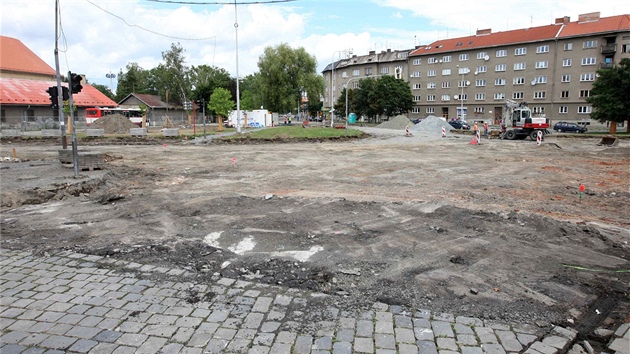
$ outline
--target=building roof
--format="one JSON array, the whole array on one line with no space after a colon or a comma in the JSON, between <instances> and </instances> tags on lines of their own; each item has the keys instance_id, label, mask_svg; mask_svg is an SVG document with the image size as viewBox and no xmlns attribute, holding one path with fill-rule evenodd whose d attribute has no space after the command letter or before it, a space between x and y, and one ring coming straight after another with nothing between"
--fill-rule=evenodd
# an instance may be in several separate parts
<instances>
[{"instance_id":1,"label":"building roof","mask_svg":"<svg viewBox=\"0 0 630 354\"><path fill-rule=\"evenodd\" d=\"M50 105L49 95L46 91L49 87L56 86L56 81L47 81L20 79L4 78L0 78L0 105L31 105L35 106ZM110 107L116 107L117 104L95 88L85 83L81 92L73 95L73 102L76 107L91 107L95 106ZM67 87L67 83L62 83L62 85Z\"/></svg>"},{"instance_id":2,"label":"building roof","mask_svg":"<svg viewBox=\"0 0 630 354\"><path fill-rule=\"evenodd\" d=\"M8 71L39 74L46 75L55 76L56 74L55 70L47 64L19 40L14 38L4 36L0 36L0 71Z\"/></svg>"},{"instance_id":3,"label":"building roof","mask_svg":"<svg viewBox=\"0 0 630 354\"><path fill-rule=\"evenodd\" d=\"M134 97L142 102L150 108L169 108L174 107L161 100L160 96L156 95L144 94L132 93L119 102L120 105L125 105L128 100L132 97Z\"/></svg>"},{"instance_id":4,"label":"building roof","mask_svg":"<svg viewBox=\"0 0 630 354\"><path fill-rule=\"evenodd\" d=\"M590 35L609 32L630 31L630 15L622 15L604 18L600 18L598 13L580 15L580 20L573 22L565 22L557 20L556 24L493 33L488 30L479 30L476 35L440 40L434 42L429 45L419 48L410 53L409 56L418 56L493 47L521 43L527 43L552 40L557 37L562 38Z\"/></svg>"}]
</instances>

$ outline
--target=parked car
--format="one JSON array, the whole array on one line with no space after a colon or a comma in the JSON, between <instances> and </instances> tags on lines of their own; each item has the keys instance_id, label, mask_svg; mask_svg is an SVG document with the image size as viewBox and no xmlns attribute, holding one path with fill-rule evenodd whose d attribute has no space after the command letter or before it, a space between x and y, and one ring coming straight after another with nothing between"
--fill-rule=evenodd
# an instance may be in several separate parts
<instances>
[{"instance_id":1,"label":"parked car","mask_svg":"<svg viewBox=\"0 0 630 354\"><path fill-rule=\"evenodd\" d=\"M454 129L458 129L469 130L471 129L470 125L463 121L450 121L449 123Z\"/></svg>"},{"instance_id":2,"label":"parked car","mask_svg":"<svg viewBox=\"0 0 630 354\"><path fill-rule=\"evenodd\" d=\"M573 132L584 133L588 131L588 129L575 123L569 122L558 122L554 125L553 130L560 132Z\"/></svg>"},{"instance_id":3,"label":"parked car","mask_svg":"<svg viewBox=\"0 0 630 354\"><path fill-rule=\"evenodd\" d=\"M411 120L411 121L414 125L419 123L423 120L420 118L415 119Z\"/></svg>"}]
</instances>

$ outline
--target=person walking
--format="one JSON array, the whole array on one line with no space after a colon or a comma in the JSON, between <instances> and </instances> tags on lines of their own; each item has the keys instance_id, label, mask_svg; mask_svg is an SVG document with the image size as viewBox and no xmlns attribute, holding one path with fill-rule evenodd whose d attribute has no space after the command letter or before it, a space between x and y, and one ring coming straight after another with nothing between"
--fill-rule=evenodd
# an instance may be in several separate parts
<instances>
[{"instance_id":1,"label":"person walking","mask_svg":"<svg viewBox=\"0 0 630 354\"><path fill-rule=\"evenodd\" d=\"M476 135L477 135L478 130L478 126L477 122L475 122L473 128L473 134Z\"/></svg>"},{"instance_id":2,"label":"person walking","mask_svg":"<svg viewBox=\"0 0 630 354\"><path fill-rule=\"evenodd\" d=\"M484 134L487 139L489 138L489 130L488 123L486 122L484 122Z\"/></svg>"}]
</instances>

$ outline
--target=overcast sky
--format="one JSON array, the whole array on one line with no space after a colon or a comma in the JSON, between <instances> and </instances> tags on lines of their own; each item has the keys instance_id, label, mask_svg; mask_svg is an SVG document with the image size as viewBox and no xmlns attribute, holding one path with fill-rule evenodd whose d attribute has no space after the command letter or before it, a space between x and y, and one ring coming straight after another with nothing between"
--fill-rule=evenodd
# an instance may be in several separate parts
<instances>
[{"instance_id":1,"label":"overcast sky","mask_svg":"<svg viewBox=\"0 0 630 354\"><path fill-rule=\"evenodd\" d=\"M286 43L295 48L302 47L317 58L319 71L349 48L357 55L365 55L371 50L408 49L440 39L472 34L478 29L491 28L493 32L551 24L557 17L570 16L574 22L580 13L599 12L605 17L630 13L630 1L531 0L525 1L494 0L478 1L443 0L439 1L413 0L300 0L280 3L275 0L236 0L238 29L238 68L240 77L257 72L257 62L265 47ZM150 69L162 62L162 52L170 50L171 43L181 43L188 66L204 64L224 68L236 77L236 52L235 7L232 0L224 0L232 5L223 5L201 0L168 0L183 2L177 5L145 0L59 0L61 32L59 40L61 73L74 72L87 75L88 81L109 86L108 72L116 74L130 62L138 63L143 69ZM18 38L54 69L55 21L55 0L1 0L1 35ZM191 2L207 4L201 5L182 4Z\"/></svg>"}]
</instances>

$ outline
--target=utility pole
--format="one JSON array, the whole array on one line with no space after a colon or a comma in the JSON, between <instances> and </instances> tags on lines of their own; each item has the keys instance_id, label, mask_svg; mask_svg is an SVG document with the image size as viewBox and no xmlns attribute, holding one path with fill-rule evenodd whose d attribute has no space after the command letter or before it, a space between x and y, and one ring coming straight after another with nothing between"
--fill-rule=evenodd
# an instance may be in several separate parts
<instances>
[{"instance_id":1,"label":"utility pole","mask_svg":"<svg viewBox=\"0 0 630 354\"><path fill-rule=\"evenodd\" d=\"M54 53L56 69L57 92L62 93L60 73L59 65L58 44L58 22L59 4L59 0L55 0L55 48ZM58 114L61 132L62 148L67 150L67 142L65 124L63 110L63 95L59 94L58 97Z\"/></svg>"}]
</instances>

